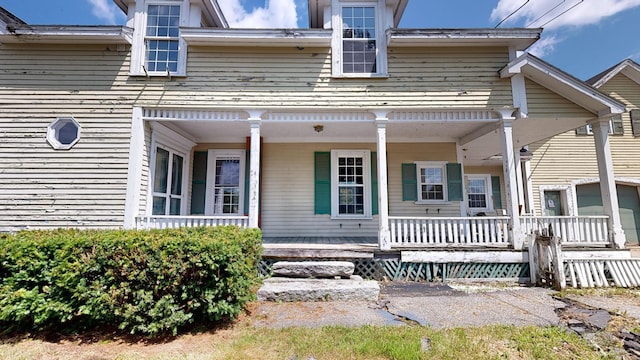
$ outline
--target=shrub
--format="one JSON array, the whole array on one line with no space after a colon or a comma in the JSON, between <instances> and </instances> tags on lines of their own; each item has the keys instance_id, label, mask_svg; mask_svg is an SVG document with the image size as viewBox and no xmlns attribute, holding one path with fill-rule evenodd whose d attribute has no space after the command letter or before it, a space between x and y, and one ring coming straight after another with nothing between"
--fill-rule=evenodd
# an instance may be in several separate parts
<instances>
[{"instance_id":1,"label":"shrub","mask_svg":"<svg viewBox=\"0 0 640 360\"><path fill-rule=\"evenodd\" d=\"M114 325L127 332L154 336L177 332L189 325L233 319L255 295L254 289L258 283L257 266L261 253L261 236L258 230L233 227L209 227L140 231L118 230L85 231L65 229L50 231L26 231L11 235L3 235L0 240L0 328L9 330L38 331L62 325L71 329L84 329L102 325Z\"/></svg>"}]
</instances>

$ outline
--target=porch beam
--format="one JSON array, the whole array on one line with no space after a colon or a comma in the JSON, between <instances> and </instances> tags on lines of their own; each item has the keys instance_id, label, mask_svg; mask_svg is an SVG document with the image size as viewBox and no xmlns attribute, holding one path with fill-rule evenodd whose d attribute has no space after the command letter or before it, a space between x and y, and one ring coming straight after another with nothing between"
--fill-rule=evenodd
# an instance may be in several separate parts
<instances>
[{"instance_id":1,"label":"porch beam","mask_svg":"<svg viewBox=\"0 0 640 360\"><path fill-rule=\"evenodd\" d=\"M609 238L615 248L620 249L624 249L626 240L626 237L622 228L614 173L609 141L609 117L601 117L596 121L591 123L594 137L600 182L601 198L602 196L604 214L609 217Z\"/></svg>"},{"instance_id":2,"label":"porch beam","mask_svg":"<svg viewBox=\"0 0 640 360\"><path fill-rule=\"evenodd\" d=\"M258 114L249 118L250 124L250 158L249 191L248 228L258 228L259 220L259 192L260 186L259 182L260 176L260 118Z\"/></svg>"},{"instance_id":3,"label":"porch beam","mask_svg":"<svg viewBox=\"0 0 640 360\"><path fill-rule=\"evenodd\" d=\"M506 115L500 124L500 134L502 145L503 172L506 192L507 213L510 218L510 224L509 229L514 249L519 250L523 248L524 242L524 236L521 230L521 226L519 218L518 205L518 189L516 171L517 171L513 143L513 124L514 118Z\"/></svg>"},{"instance_id":4,"label":"porch beam","mask_svg":"<svg viewBox=\"0 0 640 360\"><path fill-rule=\"evenodd\" d=\"M377 138L377 158L378 180L378 193L379 231L378 238L380 250L390 250L391 246L389 225L388 202L387 163L386 132L386 127L388 120L385 113L376 112Z\"/></svg>"}]
</instances>

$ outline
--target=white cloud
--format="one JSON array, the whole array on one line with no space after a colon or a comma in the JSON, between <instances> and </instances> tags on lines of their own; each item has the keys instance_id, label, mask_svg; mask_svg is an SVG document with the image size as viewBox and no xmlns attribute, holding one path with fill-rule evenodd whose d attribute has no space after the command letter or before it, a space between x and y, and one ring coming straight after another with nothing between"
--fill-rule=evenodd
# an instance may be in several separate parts
<instances>
[{"instance_id":1,"label":"white cloud","mask_svg":"<svg viewBox=\"0 0 640 360\"><path fill-rule=\"evenodd\" d=\"M579 26L595 24L608 17L629 9L640 6L640 0L531 0L504 23L513 26L539 27L557 16L555 20L548 23L545 28L551 30L566 26ZM527 0L500 0L491 15L492 20L500 21L524 4Z\"/></svg>"},{"instance_id":2,"label":"white cloud","mask_svg":"<svg viewBox=\"0 0 640 360\"><path fill-rule=\"evenodd\" d=\"M552 53L555 48L555 45L562 41L556 35L551 35L553 36L543 37L528 49L528 52L538 57L543 57L548 54Z\"/></svg>"},{"instance_id":3,"label":"white cloud","mask_svg":"<svg viewBox=\"0 0 640 360\"><path fill-rule=\"evenodd\" d=\"M297 14L295 0L269 0L266 7L258 7L254 8L249 12L244 8L239 0L217 0L231 28L297 28Z\"/></svg>"},{"instance_id":4,"label":"white cloud","mask_svg":"<svg viewBox=\"0 0 640 360\"><path fill-rule=\"evenodd\" d=\"M103 20L109 24L115 24L119 23L119 20L124 18L124 16L117 7L113 5L112 0L88 0L88 1L92 8L92 14L98 18Z\"/></svg>"}]
</instances>

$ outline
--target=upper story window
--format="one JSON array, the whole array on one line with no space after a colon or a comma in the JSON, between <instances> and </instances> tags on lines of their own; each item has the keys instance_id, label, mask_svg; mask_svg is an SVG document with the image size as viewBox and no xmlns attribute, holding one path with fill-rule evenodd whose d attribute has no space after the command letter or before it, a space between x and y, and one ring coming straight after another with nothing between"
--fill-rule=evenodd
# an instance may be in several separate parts
<instances>
[{"instance_id":1,"label":"upper story window","mask_svg":"<svg viewBox=\"0 0 640 360\"><path fill-rule=\"evenodd\" d=\"M170 72L174 73L178 71L178 67L180 42L179 36L180 14L180 5L148 5L146 33L145 34L146 56L146 68L148 72Z\"/></svg>"},{"instance_id":2,"label":"upper story window","mask_svg":"<svg viewBox=\"0 0 640 360\"><path fill-rule=\"evenodd\" d=\"M376 73L376 54L377 50L376 43L376 25L375 8L371 6L364 7L360 6L356 7L346 6L342 8L342 21L343 73Z\"/></svg>"},{"instance_id":3,"label":"upper story window","mask_svg":"<svg viewBox=\"0 0 640 360\"><path fill-rule=\"evenodd\" d=\"M624 129L623 120L621 115L617 115L610 118L609 123L609 134L616 135L624 135ZM593 131L591 123L589 124L576 129L576 135L593 135Z\"/></svg>"},{"instance_id":4,"label":"upper story window","mask_svg":"<svg viewBox=\"0 0 640 360\"><path fill-rule=\"evenodd\" d=\"M343 3L333 9L332 25L334 29L332 48L332 75L338 77L363 77L386 76L387 69L386 62L386 48L382 23L383 16L380 9L385 7L377 4L381 1L373 2L353 1Z\"/></svg>"}]
</instances>

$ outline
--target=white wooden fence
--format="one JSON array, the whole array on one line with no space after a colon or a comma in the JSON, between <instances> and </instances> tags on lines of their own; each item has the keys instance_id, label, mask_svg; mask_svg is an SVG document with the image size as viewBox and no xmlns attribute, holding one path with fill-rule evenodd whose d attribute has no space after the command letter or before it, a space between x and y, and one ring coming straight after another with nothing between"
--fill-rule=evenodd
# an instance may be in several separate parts
<instances>
[{"instance_id":1,"label":"white wooden fence","mask_svg":"<svg viewBox=\"0 0 640 360\"><path fill-rule=\"evenodd\" d=\"M216 226L235 225L244 228L248 227L248 216L158 216L145 216L136 218L136 229L155 229L206 226L204 227Z\"/></svg>"},{"instance_id":2,"label":"white wooden fence","mask_svg":"<svg viewBox=\"0 0 640 360\"><path fill-rule=\"evenodd\" d=\"M392 247L414 247L427 246L431 247L463 245L476 246L509 246L511 242L508 229L509 217L405 217L390 216L389 221Z\"/></svg>"},{"instance_id":3,"label":"white wooden fence","mask_svg":"<svg viewBox=\"0 0 640 360\"><path fill-rule=\"evenodd\" d=\"M551 226L553 234L548 234L559 237L563 245L606 245L610 243L608 236L608 216L521 216L520 221L525 234L534 234L537 230L539 234L546 233Z\"/></svg>"}]
</instances>

